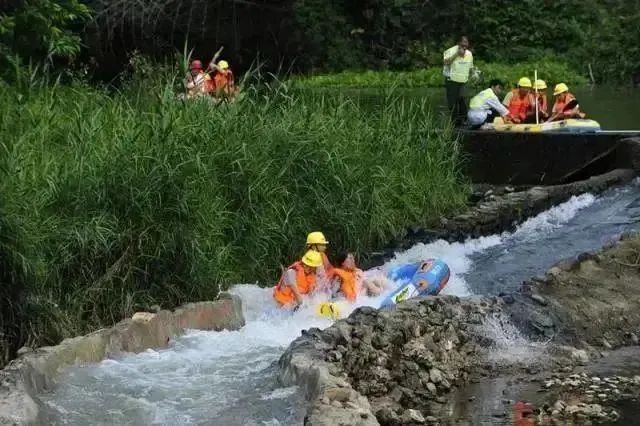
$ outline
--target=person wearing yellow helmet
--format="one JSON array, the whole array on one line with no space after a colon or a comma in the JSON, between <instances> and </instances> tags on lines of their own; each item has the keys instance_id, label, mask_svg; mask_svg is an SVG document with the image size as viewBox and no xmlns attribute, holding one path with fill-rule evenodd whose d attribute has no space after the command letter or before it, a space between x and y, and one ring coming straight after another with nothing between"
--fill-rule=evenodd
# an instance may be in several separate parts
<instances>
[{"instance_id":1,"label":"person wearing yellow helmet","mask_svg":"<svg viewBox=\"0 0 640 426\"><path fill-rule=\"evenodd\" d=\"M548 108L548 102L546 90L547 90L547 86L545 81L539 79L534 81L533 87L534 91L533 92L534 96L538 103L539 118L545 120L549 117Z\"/></svg>"},{"instance_id":2,"label":"person wearing yellow helmet","mask_svg":"<svg viewBox=\"0 0 640 426\"><path fill-rule=\"evenodd\" d=\"M235 84L233 72L231 70L229 64L226 60L220 60L217 64L213 63L209 66L216 71L213 78L216 96L219 97L229 97L235 95Z\"/></svg>"},{"instance_id":3,"label":"person wearing yellow helmet","mask_svg":"<svg viewBox=\"0 0 640 426\"><path fill-rule=\"evenodd\" d=\"M507 108L514 123L535 122L535 101L531 93L532 85L531 80L526 77L521 77L518 82L517 88L509 92L504 98L503 103Z\"/></svg>"},{"instance_id":4,"label":"person wearing yellow helmet","mask_svg":"<svg viewBox=\"0 0 640 426\"><path fill-rule=\"evenodd\" d=\"M586 114L582 113L576 98L569 90L568 86L564 83L559 83L554 88L554 93L555 101L552 110L552 116L548 121L564 120L570 118L585 118Z\"/></svg>"},{"instance_id":5,"label":"person wearing yellow helmet","mask_svg":"<svg viewBox=\"0 0 640 426\"><path fill-rule=\"evenodd\" d=\"M322 266L318 268L317 275L319 286L327 291L331 280L333 277L333 267L327 256L327 247L329 242L321 231L315 231L308 234L306 241L306 249L318 252L322 258Z\"/></svg>"},{"instance_id":6,"label":"person wearing yellow helmet","mask_svg":"<svg viewBox=\"0 0 640 426\"><path fill-rule=\"evenodd\" d=\"M316 284L316 274L317 268L322 266L322 258L319 252L308 250L300 260L294 263L284 270L278 283L273 290L273 297L279 306L284 308L296 310L300 306L303 301L303 296L310 295L315 290Z\"/></svg>"}]
</instances>

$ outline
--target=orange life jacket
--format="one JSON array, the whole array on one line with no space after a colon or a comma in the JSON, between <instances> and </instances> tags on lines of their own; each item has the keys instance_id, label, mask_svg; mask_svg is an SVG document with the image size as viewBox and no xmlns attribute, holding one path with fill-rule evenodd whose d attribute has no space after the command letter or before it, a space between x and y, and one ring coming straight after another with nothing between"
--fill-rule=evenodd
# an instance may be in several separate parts
<instances>
[{"instance_id":1,"label":"orange life jacket","mask_svg":"<svg viewBox=\"0 0 640 426\"><path fill-rule=\"evenodd\" d=\"M273 297L280 305L288 305L294 303L296 300L295 295L292 289L284 283L287 271L291 269L296 272L296 284L299 294L310 294L314 290L316 282L316 277L315 273L306 274L303 266L301 262L296 262L288 267L281 277L278 283L273 290Z\"/></svg>"},{"instance_id":2,"label":"orange life jacket","mask_svg":"<svg viewBox=\"0 0 640 426\"><path fill-rule=\"evenodd\" d=\"M556 99L553 108L553 113L559 113L563 112L564 109L567 104L575 99L575 96L570 93L567 93L565 97L564 101L561 101L559 97L556 97Z\"/></svg>"},{"instance_id":3,"label":"orange life jacket","mask_svg":"<svg viewBox=\"0 0 640 426\"><path fill-rule=\"evenodd\" d=\"M222 91L227 94L232 94L234 90L234 78L233 74L231 70L227 70L226 72L217 72L214 76L214 83L216 91Z\"/></svg>"},{"instance_id":4,"label":"orange life jacket","mask_svg":"<svg viewBox=\"0 0 640 426\"><path fill-rule=\"evenodd\" d=\"M542 93L538 93L538 105L539 111L543 112L548 113L547 109L548 107L548 103L546 94Z\"/></svg>"},{"instance_id":5,"label":"orange life jacket","mask_svg":"<svg viewBox=\"0 0 640 426\"><path fill-rule=\"evenodd\" d=\"M334 275L340 279L340 290L349 301L354 302L357 296L357 285L356 270L351 270L351 271L339 268L334 268L333 271Z\"/></svg>"},{"instance_id":6,"label":"orange life jacket","mask_svg":"<svg viewBox=\"0 0 640 426\"><path fill-rule=\"evenodd\" d=\"M508 107L509 112L512 117L517 117L523 120L526 118L532 106L532 98L529 93L521 99L518 88L512 91L512 95Z\"/></svg>"}]
</instances>

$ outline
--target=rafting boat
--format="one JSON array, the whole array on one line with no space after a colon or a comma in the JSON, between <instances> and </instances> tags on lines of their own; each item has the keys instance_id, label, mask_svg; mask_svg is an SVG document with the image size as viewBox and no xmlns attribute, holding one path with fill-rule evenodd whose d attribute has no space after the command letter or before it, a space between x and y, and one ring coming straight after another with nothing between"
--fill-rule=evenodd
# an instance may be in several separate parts
<instances>
[{"instance_id":1,"label":"rafting boat","mask_svg":"<svg viewBox=\"0 0 640 426\"><path fill-rule=\"evenodd\" d=\"M442 290L449 280L450 274L450 270L447 264L440 260L434 259L428 259L423 261L399 266L388 272L387 277L398 284L398 287L381 302L381 307L390 307L409 299L421 296L437 295Z\"/></svg>"},{"instance_id":2,"label":"rafting boat","mask_svg":"<svg viewBox=\"0 0 640 426\"><path fill-rule=\"evenodd\" d=\"M446 285L450 276L450 270L447 264L440 260L436 259L428 259L423 261L396 266L386 273L386 277L397 284L394 290L382 301L381 308L393 307L397 304L409 299L422 296L437 295ZM342 318L342 313L347 310L349 302L343 300L322 302L316 306L316 315L323 317L334 319Z\"/></svg>"},{"instance_id":3,"label":"rafting boat","mask_svg":"<svg viewBox=\"0 0 640 426\"><path fill-rule=\"evenodd\" d=\"M574 133L594 133L601 130L600 124L596 121L588 119L569 119L545 123L534 124L518 124L506 123L500 118L496 118L493 123L486 124L481 130L492 130L498 132L523 132L530 133L551 132Z\"/></svg>"}]
</instances>

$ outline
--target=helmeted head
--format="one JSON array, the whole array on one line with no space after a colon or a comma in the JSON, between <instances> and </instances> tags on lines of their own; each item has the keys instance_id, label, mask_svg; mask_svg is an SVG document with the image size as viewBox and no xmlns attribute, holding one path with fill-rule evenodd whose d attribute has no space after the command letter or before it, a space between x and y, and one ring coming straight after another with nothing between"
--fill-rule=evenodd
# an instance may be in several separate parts
<instances>
[{"instance_id":1,"label":"helmeted head","mask_svg":"<svg viewBox=\"0 0 640 426\"><path fill-rule=\"evenodd\" d=\"M190 69L193 71L200 71L203 69L202 62L199 60L193 60L190 65Z\"/></svg>"},{"instance_id":2,"label":"helmeted head","mask_svg":"<svg viewBox=\"0 0 640 426\"><path fill-rule=\"evenodd\" d=\"M494 79L490 81L489 86L493 91L496 96L500 96L503 91L504 87L504 83L500 80L498 79Z\"/></svg>"},{"instance_id":3,"label":"helmeted head","mask_svg":"<svg viewBox=\"0 0 640 426\"><path fill-rule=\"evenodd\" d=\"M518 84L519 94L524 95L528 93L532 87L532 84L530 79L526 77L523 77L519 79Z\"/></svg>"},{"instance_id":4,"label":"helmeted head","mask_svg":"<svg viewBox=\"0 0 640 426\"><path fill-rule=\"evenodd\" d=\"M543 80L538 79L537 81L536 79L533 85L533 88L540 91L541 90L546 90L547 88L546 82Z\"/></svg>"},{"instance_id":5,"label":"helmeted head","mask_svg":"<svg viewBox=\"0 0 640 426\"><path fill-rule=\"evenodd\" d=\"M229 64L228 62L224 60L220 60L217 65L221 70L228 70L229 68Z\"/></svg>"},{"instance_id":6,"label":"helmeted head","mask_svg":"<svg viewBox=\"0 0 640 426\"><path fill-rule=\"evenodd\" d=\"M326 247L329 243L322 232L316 231L308 234L306 242L307 247L312 248L320 252L326 251Z\"/></svg>"},{"instance_id":7,"label":"helmeted head","mask_svg":"<svg viewBox=\"0 0 640 426\"><path fill-rule=\"evenodd\" d=\"M554 96L562 97L566 96L566 94L569 90L568 86L564 83L558 83L554 88Z\"/></svg>"},{"instance_id":8,"label":"helmeted head","mask_svg":"<svg viewBox=\"0 0 640 426\"><path fill-rule=\"evenodd\" d=\"M323 262L321 254L319 252L312 250L308 250L304 255L301 260L304 268L308 271L313 271L318 267L322 266Z\"/></svg>"}]
</instances>

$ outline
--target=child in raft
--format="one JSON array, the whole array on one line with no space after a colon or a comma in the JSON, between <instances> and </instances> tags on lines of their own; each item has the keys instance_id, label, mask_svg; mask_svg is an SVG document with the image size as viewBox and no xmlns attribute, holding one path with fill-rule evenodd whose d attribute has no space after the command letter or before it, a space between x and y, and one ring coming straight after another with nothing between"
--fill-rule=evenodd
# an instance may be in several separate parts
<instances>
[{"instance_id":1,"label":"child in raft","mask_svg":"<svg viewBox=\"0 0 640 426\"><path fill-rule=\"evenodd\" d=\"M349 302L356 302L358 295L379 296L386 289L390 287L389 280L383 275L379 275L372 278L365 278L364 273L361 269L357 268L354 255L351 253L341 253L335 258L335 264L339 266L333 268L333 274L332 287L335 294L340 294L346 298Z\"/></svg>"}]
</instances>

